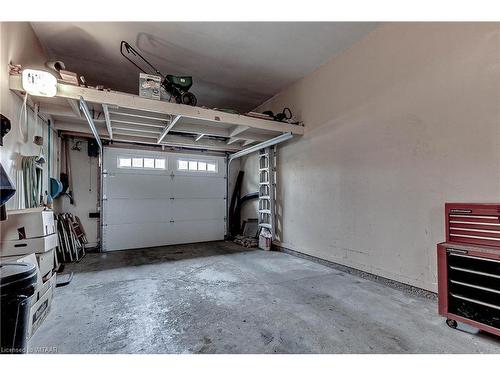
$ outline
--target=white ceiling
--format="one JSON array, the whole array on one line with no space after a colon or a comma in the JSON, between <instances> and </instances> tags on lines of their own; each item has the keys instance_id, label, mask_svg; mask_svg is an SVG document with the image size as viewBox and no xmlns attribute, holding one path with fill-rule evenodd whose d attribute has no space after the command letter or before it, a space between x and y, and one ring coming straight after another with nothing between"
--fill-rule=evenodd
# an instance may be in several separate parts
<instances>
[{"instance_id":1,"label":"white ceiling","mask_svg":"<svg viewBox=\"0 0 500 375\"><path fill-rule=\"evenodd\" d=\"M362 38L376 27L378 23L356 22L295 23L289 22L255 23L187 22L160 22L142 23L136 22L70 23L36 22L32 25L49 58L64 61L67 69L84 75L90 85L102 84L112 89L136 94L138 90L138 70L121 56L119 49L121 40L126 40L148 58L164 74L193 75L194 83L191 91L196 94L200 106L236 109L240 111L251 110L286 87L314 70Z\"/></svg>"}]
</instances>

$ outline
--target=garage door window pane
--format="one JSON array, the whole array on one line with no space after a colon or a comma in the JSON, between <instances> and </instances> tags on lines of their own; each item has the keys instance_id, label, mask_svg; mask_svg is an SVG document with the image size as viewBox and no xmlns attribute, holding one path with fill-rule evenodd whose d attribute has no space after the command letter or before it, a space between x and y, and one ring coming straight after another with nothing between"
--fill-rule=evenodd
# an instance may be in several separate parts
<instances>
[{"instance_id":1,"label":"garage door window pane","mask_svg":"<svg viewBox=\"0 0 500 375\"><path fill-rule=\"evenodd\" d=\"M201 171L206 171L207 169L207 163L205 162L200 162L202 161L198 162L198 170Z\"/></svg>"},{"instance_id":2,"label":"garage door window pane","mask_svg":"<svg viewBox=\"0 0 500 375\"><path fill-rule=\"evenodd\" d=\"M214 163L207 163L207 171L212 172L216 172L216 164Z\"/></svg>"},{"instance_id":3,"label":"garage door window pane","mask_svg":"<svg viewBox=\"0 0 500 375\"><path fill-rule=\"evenodd\" d=\"M132 167L137 168L142 168L143 166L143 159L141 158L132 158Z\"/></svg>"},{"instance_id":4,"label":"garage door window pane","mask_svg":"<svg viewBox=\"0 0 500 375\"><path fill-rule=\"evenodd\" d=\"M198 170L197 166L197 162L195 161L189 161L189 170L195 171Z\"/></svg>"},{"instance_id":5,"label":"garage door window pane","mask_svg":"<svg viewBox=\"0 0 500 375\"><path fill-rule=\"evenodd\" d=\"M155 163L155 159L149 158L144 158L144 168L154 168Z\"/></svg>"},{"instance_id":6,"label":"garage door window pane","mask_svg":"<svg viewBox=\"0 0 500 375\"><path fill-rule=\"evenodd\" d=\"M188 162L184 160L178 160L178 170L187 170L188 168Z\"/></svg>"},{"instance_id":7,"label":"garage door window pane","mask_svg":"<svg viewBox=\"0 0 500 375\"><path fill-rule=\"evenodd\" d=\"M165 169L165 159L155 159L155 169Z\"/></svg>"},{"instance_id":8,"label":"garage door window pane","mask_svg":"<svg viewBox=\"0 0 500 375\"><path fill-rule=\"evenodd\" d=\"M124 158L120 157L118 161L118 167L122 168L127 167L131 167L131 158Z\"/></svg>"}]
</instances>

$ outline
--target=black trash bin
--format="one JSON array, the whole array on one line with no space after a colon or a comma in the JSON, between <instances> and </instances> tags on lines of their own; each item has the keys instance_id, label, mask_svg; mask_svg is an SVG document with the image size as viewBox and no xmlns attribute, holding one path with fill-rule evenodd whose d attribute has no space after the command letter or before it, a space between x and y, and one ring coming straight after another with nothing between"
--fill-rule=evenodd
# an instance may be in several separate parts
<instances>
[{"instance_id":1,"label":"black trash bin","mask_svg":"<svg viewBox=\"0 0 500 375\"><path fill-rule=\"evenodd\" d=\"M11 262L7 263L0 263L0 354L19 354L26 353L27 345L27 336L29 321L30 302L36 288L37 276L37 270L35 265L28 263L18 262Z\"/></svg>"}]
</instances>

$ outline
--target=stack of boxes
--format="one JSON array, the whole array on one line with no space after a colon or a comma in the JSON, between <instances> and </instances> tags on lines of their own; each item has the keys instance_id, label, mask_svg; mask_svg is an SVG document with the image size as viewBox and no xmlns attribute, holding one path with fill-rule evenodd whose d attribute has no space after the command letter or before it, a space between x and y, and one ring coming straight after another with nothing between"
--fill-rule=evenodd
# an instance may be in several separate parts
<instances>
[{"instance_id":1,"label":"stack of boxes","mask_svg":"<svg viewBox=\"0 0 500 375\"><path fill-rule=\"evenodd\" d=\"M34 264L37 268L37 286L31 302L28 336L31 337L49 313L56 282L56 248L58 244L56 228L53 211L41 208L8 211L8 220L0 222L0 262L26 262Z\"/></svg>"}]
</instances>

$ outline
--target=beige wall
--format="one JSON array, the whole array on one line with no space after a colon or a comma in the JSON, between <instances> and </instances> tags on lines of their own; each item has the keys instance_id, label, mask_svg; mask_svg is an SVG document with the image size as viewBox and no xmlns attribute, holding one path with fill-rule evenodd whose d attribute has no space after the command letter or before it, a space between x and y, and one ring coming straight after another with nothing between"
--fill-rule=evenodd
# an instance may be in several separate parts
<instances>
[{"instance_id":1,"label":"beige wall","mask_svg":"<svg viewBox=\"0 0 500 375\"><path fill-rule=\"evenodd\" d=\"M444 240L443 207L445 201L500 202L500 23L394 23L382 25L357 44L308 76L295 83L258 109L281 110L286 104L307 124L303 138L279 147L280 159L279 163L281 199L278 205L282 223L282 245L286 247L436 292L436 269L435 244ZM254 167L245 174L257 173Z\"/></svg>"},{"instance_id":2,"label":"beige wall","mask_svg":"<svg viewBox=\"0 0 500 375\"><path fill-rule=\"evenodd\" d=\"M257 172L259 167L258 160L255 154L255 157L250 157L239 159L241 164L240 167L241 170L245 171L241 191L241 195L242 197L247 194L257 192L259 191L259 177ZM252 200L248 201L242 206L241 211L241 216L242 220L250 218L258 218L257 210L258 208L258 202L257 198Z\"/></svg>"},{"instance_id":3,"label":"beige wall","mask_svg":"<svg viewBox=\"0 0 500 375\"><path fill-rule=\"evenodd\" d=\"M98 244L98 228L99 222L97 218L89 218L89 213L99 211L98 197L99 181L99 175L98 157L88 157L88 143L86 139L78 138L68 141L70 165L72 174L72 188L74 200L72 205L68 197L63 197L60 199L62 212L68 212L78 216L86 233L87 240L89 241L88 247L96 247ZM79 147L80 151L72 149L76 141L80 141Z\"/></svg>"},{"instance_id":4,"label":"beige wall","mask_svg":"<svg viewBox=\"0 0 500 375\"><path fill-rule=\"evenodd\" d=\"M32 110L28 110L28 125L23 125L24 137L19 131L19 118L22 101L20 97L10 90L8 83L9 73L8 63L21 64L25 67L38 68L44 69L46 59L41 46L29 23L23 22L0 22L0 112L11 120L12 129L4 138L4 146L0 147L1 163L4 168L16 184L16 174L19 169L17 164L18 156L39 155L39 147L33 144L33 136L38 135L44 137L44 149L46 158L48 158L48 125L40 120L36 123L34 114ZM58 141L56 133L51 132L51 176L58 176ZM48 182L48 162L44 167L43 190L47 190ZM17 193L7 204L8 209L17 208Z\"/></svg>"}]
</instances>

